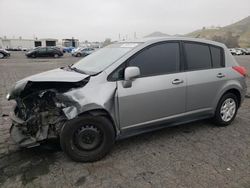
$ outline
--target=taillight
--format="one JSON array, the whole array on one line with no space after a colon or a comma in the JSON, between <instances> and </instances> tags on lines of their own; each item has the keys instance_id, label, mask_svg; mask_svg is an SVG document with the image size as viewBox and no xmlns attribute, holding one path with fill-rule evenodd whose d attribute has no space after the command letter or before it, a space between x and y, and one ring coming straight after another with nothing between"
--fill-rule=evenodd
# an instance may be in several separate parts
<instances>
[{"instance_id":1,"label":"taillight","mask_svg":"<svg viewBox=\"0 0 250 188\"><path fill-rule=\"evenodd\" d=\"M243 76L245 77L247 75L247 71L245 67L241 66L233 66L232 68Z\"/></svg>"}]
</instances>

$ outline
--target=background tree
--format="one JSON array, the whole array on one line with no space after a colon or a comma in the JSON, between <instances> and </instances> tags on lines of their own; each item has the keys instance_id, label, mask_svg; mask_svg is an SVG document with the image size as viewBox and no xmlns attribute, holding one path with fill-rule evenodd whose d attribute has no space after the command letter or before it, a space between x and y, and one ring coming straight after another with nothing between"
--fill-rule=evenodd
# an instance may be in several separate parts
<instances>
[{"instance_id":1,"label":"background tree","mask_svg":"<svg viewBox=\"0 0 250 188\"><path fill-rule=\"evenodd\" d=\"M110 38L106 38L104 42L103 43L103 47L104 47L112 43Z\"/></svg>"}]
</instances>

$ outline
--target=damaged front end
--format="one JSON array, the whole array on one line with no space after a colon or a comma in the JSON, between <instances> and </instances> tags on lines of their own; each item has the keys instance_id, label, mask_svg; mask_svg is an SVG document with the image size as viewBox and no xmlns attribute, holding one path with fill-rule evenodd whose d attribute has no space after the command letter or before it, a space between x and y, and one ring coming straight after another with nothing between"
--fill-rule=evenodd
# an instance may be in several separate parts
<instances>
[{"instance_id":1,"label":"damaged front end","mask_svg":"<svg viewBox=\"0 0 250 188\"><path fill-rule=\"evenodd\" d=\"M54 138L58 137L61 128L66 119L61 109L65 105L57 100L57 90L42 90L44 91L39 91L31 94L23 98L16 98L16 105L14 111L10 115L13 123L10 132L13 139L17 143L22 147L30 147L34 146L39 145L39 142L49 138Z\"/></svg>"},{"instance_id":2,"label":"damaged front end","mask_svg":"<svg viewBox=\"0 0 250 188\"><path fill-rule=\"evenodd\" d=\"M63 110L68 108L72 105L72 101L67 100L67 98L64 93L84 86L88 81L90 77L85 77L84 79L67 82L63 81L63 82L54 80L49 82L47 81L31 81L28 79L24 81L22 80L18 87L16 86L7 97L10 100L15 99L15 105L13 110L10 114L13 123L10 132L12 138L19 146L24 147L33 147L39 145L43 141L47 139L54 138L58 138L61 129L63 125L67 119Z\"/></svg>"}]
</instances>

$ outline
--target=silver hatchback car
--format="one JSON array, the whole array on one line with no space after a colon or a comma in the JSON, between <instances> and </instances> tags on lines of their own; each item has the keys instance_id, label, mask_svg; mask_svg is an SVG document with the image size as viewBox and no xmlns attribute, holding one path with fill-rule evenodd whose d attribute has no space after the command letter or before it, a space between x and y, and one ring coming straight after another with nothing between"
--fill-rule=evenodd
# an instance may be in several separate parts
<instances>
[{"instance_id":1,"label":"silver hatchback car","mask_svg":"<svg viewBox=\"0 0 250 188\"><path fill-rule=\"evenodd\" d=\"M7 96L8 100L14 100L16 104L11 115L13 122L10 132L13 139L22 147L31 147L36 146L48 139L55 138L60 138L60 143L63 150L70 158L76 161L93 161L101 159L109 152L116 140L162 128L208 118L212 118L217 125L222 126L229 125L234 119L240 106L244 99L246 91L246 69L238 65L225 45L216 42L198 39L170 37L169 38L146 39L128 42L118 42L104 48L88 56L71 66L56 69L28 77L17 82Z\"/></svg>"}]
</instances>

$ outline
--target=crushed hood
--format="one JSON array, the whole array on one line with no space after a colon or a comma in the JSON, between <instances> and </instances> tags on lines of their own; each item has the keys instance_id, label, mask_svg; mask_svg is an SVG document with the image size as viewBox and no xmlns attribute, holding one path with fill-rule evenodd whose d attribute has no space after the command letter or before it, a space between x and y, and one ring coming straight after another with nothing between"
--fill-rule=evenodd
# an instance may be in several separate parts
<instances>
[{"instance_id":1,"label":"crushed hood","mask_svg":"<svg viewBox=\"0 0 250 188\"><path fill-rule=\"evenodd\" d=\"M27 88L28 83L32 83L36 84L41 90L43 86L46 82L46 86L47 88L50 84L52 88L56 85L61 84L67 84L67 88L72 82L72 88L75 83L77 83L81 84L81 82L85 79L89 78L89 75L84 74L69 70L65 70L61 68L57 68L59 69L55 69L37 74L27 77L17 82L13 88L11 90L9 94L9 99L12 99L19 95L26 88Z\"/></svg>"},{"instance_id":2,"label":"crushed hood","mask_svg":"<svg viewBox=\"0 0 250 188\"><path fill-rule=\"evenodd\" d=\"M88 77L90 75L83 74L73 71L69 71L59 68L57 69L56 69L44 72L27 77L19 81L20 82L24 81L24 80L28 81L37 82L78 82Z\"/></svg>"}]
</instances>

